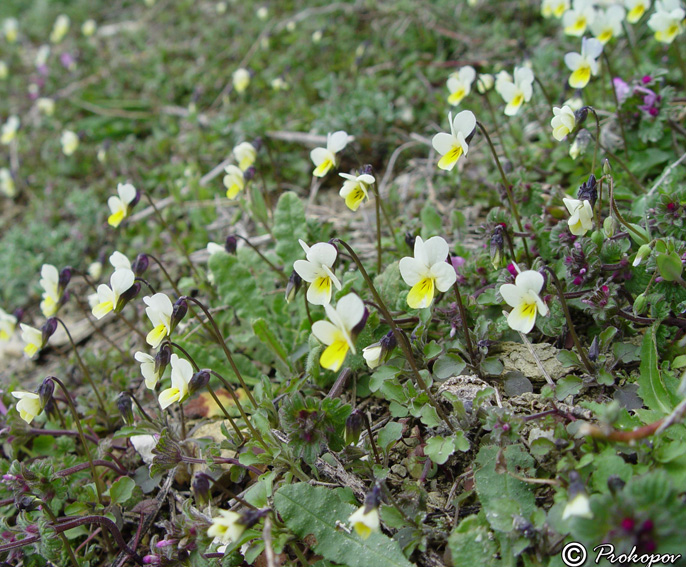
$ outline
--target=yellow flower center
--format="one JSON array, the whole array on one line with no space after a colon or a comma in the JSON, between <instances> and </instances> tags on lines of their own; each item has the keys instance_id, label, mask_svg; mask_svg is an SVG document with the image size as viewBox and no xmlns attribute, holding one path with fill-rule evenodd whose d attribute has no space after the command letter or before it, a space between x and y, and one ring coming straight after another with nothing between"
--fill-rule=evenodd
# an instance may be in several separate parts
<instances>
[{"instance_id":1,"label":"yellow flower center","mask_svg":"<svg viewBox=\"0 0 686 567\"><path fill-rule=\"evenodd\" d=\"M108 224L116 229L119 225L125 217L125 209L121 209L116 212L112 214L108 217Z\"/></svg>"},{"instance_id":2,"label":"yellow flower center","mask_svg":"<svg viewBox=\"0 0 686 567\"><path fill-rule=\"evenodd\" d=\"M312 283L314 287L318 294L330 294L331 292L332 283L331 279L327 276L322 276L324 277L319 277L315 279Z\"/></svg>"},{"instance_id":3,"label":"yellow flower center","mask_svg":"<svg viewBox=\"0 0 686 567\"><path fill-rule=\"evenodd\" d=\"M456 145L451 148L449 152L444 155L438 162L438 167L442 169L447 169L457 162L463 153L463 149L460 145Z\"/></svg>"},{"instance_id":4,"label":"yellow flower center","mask_svg":"<svg viewBox=\"0 0 686 567\"><path fill-rule=\"evenodd\" d=\"M334 166L334 162L330 159L326 159L316 167L313 173L314 176L318 177L322 177L326 175Z\"/></svg>"},{"instance_id":5,"label":"yellow flower center","mask_svg":"<svg viewBox=\"0 0 686 567\"><path fill-rule=\"evenodd\" d=\"M325 349L320 358L320 364L325 368L336 371L340 368L346 356L349 349L349 345L341 333L339 334L334 342Z\"/></svg>"},{"instance_id":6,"label":"yellow flower center","mask_svg":"<svg viewBox=\"0 0 686 567\"><path fill-rule=\"evenodd\" d=\"M433 278L429 277L425 277L413 286L407 297L408 304L412 309L429 307L433 300L435 283Z\"/></svg>"},{"instance_id":7,"label":"yellow flower center","mask_svg":"<svg viewBox=\"0 0 686 567\"><path fill-rule=\"evenodd\" d=\"M571 87L576 88L581 88L585 87L588 83L590 79L591 75L591 70L590 65L586 64L581 66L576 70L572 74L569 79L569 83Z\"/></svg>"},{"instance_id":8,"label":"yellow flower center","mask_svg":"<svg viewBox=\"0 0 686 567\"><path fill-rule=\"evenodd\" d=\"M346 196L345 201L346 204L351 210L356 211L364 199L366 195L362 188L358 185Z\"/></svg>"},{"instance_id":9,"label":"yellow flower center","mask_svg":"<svg viewBox=\"0 0 686 567\"><path fill-rule=\"evenodd\" d=\"M605 29L602 33L597 36L597 38L601 43L605 44L612 39L613 34L611 29Z\"/></svg>"},{"instance_id":10,"label":"yellow flower center","mask_svg":"<svg viewBox=\"0 0 686 567\"><path fill-rule=\"evenodd\" d=\"M643 15L645 11L645 7L641 4L637 4L632 10L630 10L627 16L627 21L631 23L636 23Z\"/></svg>"},{"instance_id":11,"label":"yellow flower center","mask_svg":"<svg viewBox=\"0 0 686 567\"><path fill-rule=\"evenodd\" d=\"M146 342L155 348L159 345L163 338L168 334L166 325L160 324L154 328L150 331L146 337Z\"/></svg>"},{"instance_id":12,"label":"yellow flower center","mask_svg":"<svg viewBox=\"0 0 686 567\"><path fill-rule=\"evenodd\" d=\"M466 89L463 87L461 87L452 93L451 93L448 99L449 104L454 105L459 104L466 94Z\"/></svg>"}]
</instances>

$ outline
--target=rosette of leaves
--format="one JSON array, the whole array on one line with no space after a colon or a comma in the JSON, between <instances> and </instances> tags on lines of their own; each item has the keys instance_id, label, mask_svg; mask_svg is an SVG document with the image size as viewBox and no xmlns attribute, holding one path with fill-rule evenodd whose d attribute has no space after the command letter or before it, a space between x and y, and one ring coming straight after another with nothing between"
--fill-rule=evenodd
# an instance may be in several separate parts
<instances>
[{"instance_id":1,"label":"rosette of leaves","mask_svg":"<svg viewBox=\"0 0 686 567\"><path fill-rule=\"evenodd\" d=\"M321 400L310 397L304 398L300 393L295 393L284 401L279 413L284 430L290 438L290 444L296 454L306 462L311 465L323 450L327 448L332 451L341 451L344 445L343 436L346 420L351 411L351 407L337 399L326 398Z\"/></svg>"}]
</instances>

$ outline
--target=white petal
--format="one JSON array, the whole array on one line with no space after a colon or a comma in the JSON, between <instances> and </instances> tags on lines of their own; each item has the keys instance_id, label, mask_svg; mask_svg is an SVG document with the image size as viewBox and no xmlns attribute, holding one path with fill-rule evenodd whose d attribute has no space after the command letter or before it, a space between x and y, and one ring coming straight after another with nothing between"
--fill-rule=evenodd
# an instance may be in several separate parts
<instances>
[{"instance_id":1,"label":"white petal","mask_svg":"<svg viewBox=\"0 0 686 567\"><path fill-rule=\"evenodd\" d=\"M312 332L319 341L326 345L332 344L341 332L335 325L328 321L320 320L312 324Z\"/></svg>"},{"instance_id":2,"label":"white petal","mask_svg":"<svg viewBox=\"0 0 686 567\"><path fill-rule=\"evenodd\" d=\"M427 266L432 266L439 262L444 262L448 256L449 252L449 245L441 236L435 236L428 239L424 244L424 248L426 252Z\"/></svg>"},{"instance_id":3,"label":"white petal","mask_svg":"<svg viewBox=\"0 0 686 567\"><path fill-rule=\"evenodd\" d=\"M431 273L435 279L435 285L438 291L444 292L449 290L456 281L457 275L452 265L446 262L441 262L434 264L431 268Z\"/></svg>"},{"instance_id":4,"label":"white petal","mask_svg":"<svg viewBox=\"0 0 686 567\"><path fill-rule=\"evenodd\" d=\"M316 265L306 260L295 260L293 267L296 272L304 281L309 282L313 282L316 278L320 276L321 272L321 265Z\"/></svg>"},{"instance_id":5,"label":"white petal","mask_svg":"<svg viewBox=\"0 0 686 567\"><path fill-rule=\"evenodd\" d=\"M171 316L173 309L173 305L170 299L166 294L162 293L157 293L150 297L144 297L144 301L150 309L155 311L166 315Z\"/></svg>"},{"instance_id":6,"label":"white petal","mask_svg":"<svg viewBox=\"0 0 686 567\"><path fill-rule=\"evenodd\" d=\"M537 296L541 291L544 284L544 278L539 272L532 270L527 270L518 275L515 280L515 285L522 290L532 290Z\"/></svg>"},{"instance_id":7,"label":"white petal","mask_svg":"<svg viewBox=\"0 0 686 567\"><path fill-rule=\"evenodd\" d=\"M115 251L109 258L110 263L116 270L121 269L131 269L131 263L127 257L123 254L121 252Z\"/></svg>"},{"instance_id":8,"label":"white petal","mask_svg":"<svg viewBox=\"0 0 686 567\"><path fill-rule=\"evenodd\" d=\"M111 275L110 282L112 290L116 295L118 297L133 286L135 279L134 273L129 269L118 269Z\"/></svg>"},{"instance_id":9,"label":"white petal","mask_svg":"<svg viewBox=\"0 0 686 567\"><path fill-rule=\"evenodd\" d=\"M602 54L603 47L602 43L598 40L594 38L589 38L591 39L584 38L582 48L582 52L586 55L591 58L596 59Z\"/></svg>"},{"instance_id":10,"label":"white petal","mask_svg":"<svg viewBox=\"0 0 686 567\"><path fill-rule=\"evenodd\" d=\"M172 387L175 387L181 390L187 389L188 382L189 382L193 375L193 367L189 361L180 357L172 355L171 362L172 371L171 372L171 377Z\"/></svg>"},{"instance_id":11,"label":"white petal","mask_svg":"<svg viewBox=\"0 0 686 567\"><path fill-rule=\"evenodd\" d=\"M412 287L413 286L427 276L427 266L414 258L409 257L405 257L400 260L399 269L402 277L406 284Z\"/></svg>"},{"instance_id":12,"label":"white petal","mask_svg":"<svg viewBox=\"0 0 686 567\"><path fill-rule=\"evenodd\" d=\"M137 351L134 355L135 360L141 363L153 363L154 365L155 359L155 358L148 354L141 351Z\"/></svg>"},{"instance_id":13,"label":"white petal","mask_svg":"<svg viewBox=\"0 0 686 567\"><path fill-rule=\"evenodd\" d=\"M457 139L453 135L446 133L441 132L435 135L432 139L432 146L440 155L444 155L448 153L457 143Z\"/></svg>"},{"instance_id":14,"label":"white petal","mask_svg":"<svg viewBox=\"0 0 686 567\"><path fill-rule=\"evenodd\" d=\"M476 76L476 73L474 68L470 66L465 66L459 70L458 75L461 81L470 85L474 80Z\"/></svg>"},{"instance_id":15,"label":"white petal","mask_svg":"<svg viewBox=\"0 0 686 567\"><path fill-rule=\"evenodd\" d=\"M453 127L455 132L462 132L466 138L475 129L476 125L476 120L475 115L470 111L466 110L462 111L456 115L453 121Z\"/></svg>"},{"instance_id":16,"label":"white petal","mask_svg":"<svg viewBox=\"0 0 686 567\"><path fill-rule=\"evenodd\" d=\"M564 57L564 61L569 70L575 71L583 64L584 60L581 54L574 52L569 52Z\"/></svg>"},{"instance_id":17,"label":"white petal","mask_svg":"<svg viewBox=\"0 0 686 567\"><path fill-rule=\"evenodd\" d=\"M135 199L136 195L136 189L132 184L128 183L126 184L118 184L117 191L122 202L127 205L131 203Z\"/></svg>"},{"instance_id":18,"label":"white petal","mask_svg":"<svg viewBox=\"0 0 686 567\"><path fill-rule=\"evenodd\" d=\"M500 287L499 292L503 299L509 306L514 307L518 306L522 301L525 294L526 293L517 286L513 284L504 284Z\"/></svg>"},{"instance_id":19,"label":"white petal","mask_svg":"<svg viewBox=\"0 0 686 567\"><path fill-rule=\"evenodd\" d=\"M339 152L345 148L348 142L348 134L344 131L337 131L327 136L327 148L330 152L335 153Z\"/></svg>"},{"instance_id":20,"label":"white petal","mask_svg":"<svg viewBox=\"0 0 686 567\"><path fill-rule=\"evenodd\" d=\"M327 160L335 161L335 156L330 151L325 148L318 147L313 149L310 153L311 159L315 166L318 166Z\"/></svg>"},{"instance_id":21,"label":"white petal","mask_svg":"<svg viewBox=\"0 0 686 567\"><path fill-rule=\"evenodd\" d=\"M354 293L350 293L341 298L337 303L336 310L340 317L346 330L352 330L363 318L365 309L364 304L360 297Z\"/></svg>"},{"instance_id":22,"label":"white petal","mask_svg":"<svg viewBox=\"0 0 686 567\"><path fill-rule=\"evenodd\" d=\"M337 249L332 244L326 243L317 243L311 247L309 252L307 255L307 260L315 264L323 264L329 267L333 266L337 256Z\"/></svg>"},{"instance_id":23,"label":"white petal","mask_svg":"<svg viewBox=\"0 0 686 567\"><path fill-rule=\"evenodd\" d=\"M429 266L428 257L425 246L424 242L420 236L417 236L415 240L414 249L414 258L419 261L423 264L428 267Z\"/></svg>"}]
</instances>

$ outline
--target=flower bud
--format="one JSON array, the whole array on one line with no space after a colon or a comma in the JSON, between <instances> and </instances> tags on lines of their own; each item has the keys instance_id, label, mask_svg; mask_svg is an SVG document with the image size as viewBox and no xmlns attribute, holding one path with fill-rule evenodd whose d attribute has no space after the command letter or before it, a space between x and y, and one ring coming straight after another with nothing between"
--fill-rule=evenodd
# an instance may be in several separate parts
<instances>
[{"instance_id":1,"label":"flower bud","mask_svg":"<svg viewBox=\"0 0 686 567\"><path fill-rule=\"evenodd\" d=\"M617 475L613 475L608 476L607 482L610 492L614 495L618 494L623 489L626 484L627 483Z\"/></svg>"},{"instance_id":2,"label":"flower bud","mask_svg":"<svg viewBox=\"0 0 686 567\"><path fill-rule=\"evenodd\" d=\"M141 196L140 190L136 190L135 196L133 200L128 204L128 209L129 213L136 205L140 200ZM108 147L109 145L108 140L106 140L106 146Z\"/></svg>"},{"instance_id":3,"label":"flower bud","mask_svg":"<svg viewBox=\"0 0 686 567\"><path fill-rule=\"evenodd\" d=\"M588 114L588 106L584 106L575 112L575 121L577 125L581 125L586 121Z\"/></svg>"},{"instance_id":4,"label":"flower bud","mask_svg":"<svg viewBox=\"0 0 686 567\"><path fill-rule=\"evenodd\" d=\"M577 193L577 198L580 200L586 200L590 201L592 209L594 207L597 199L597 182L595 177L592 173L586 182L581 185Z\"/></svg>"},{"instance_id":5,"label":"flower bud","mask_svg":"<svg viewBox=\"0 0 686 567\"><path fill-rule=\"evenodd\" d=\"M170 324L172 332L176 327L184 318L188 310L187 300L183 297L174 302Z\"/></svg>"},{"instance_id":6,"label":"flower bud","mask_svg":"<svg viewBox=\"0 0 686 567\"><path fill-rule=\"evenodd\" d=\"M351 331L351 333L353 340L361 333L365 326L370 313L366 307L364 309L364 313L362 317L358 323Z\"/></svg>"},{"instance_id":7,"label":"flower bud","mask_svg":"<svg viewBox=\"0 0 686 567\"><path fill-rule=\"evenodd\" d=\"M269 509L248 509L242 513L240 519L238 523L248 529L254 526L257 522L268 514Z\"/></svg>"},{"instance_id":8,"label":"flower bud","mask_svg":"<svg viewBox=\"0 0 686 567\"><path fill-rule=\"evenodd\" d=\"M375 484L371 490L366 495L364 504L366 513L375 508L378 508L381 503L381 488L379 484Z\"/></svg>"},{"instance_id":9,"label":"flower bud","mask_svg":"<svg viewBox=\"0 0 686 567\"><path fill-rule=\"evenodd\" d=\"M491 238L489 250L490 258L493 266L496 270L501 267L504 256L503 257L504 245L504 238L502 233L503 229L499 226L497 226Z\"/></svg>"},{"instance_id":10,"label":"flower bud","mask_svg":"<svg viewBox=\"0 0 686 567\"><path fill-rule=\"evenodd\" d=\"M588 357L591 362L595 362L598 358L599 354L599 343L598 336L595 336L588 350Z\"/></svg>"},{"instance_id":11,"label":"flower bud","mask_svg":"<svg viewBox=\"0 0 686 567\"><path fill-rule=\"evenodd\" d=\"M133 425L134 421L133 406L133 402L130 397L126 392L121 392L118 396L116 401L118 409L123 420L126 425Z\"/></svg>"},{"instance_id":12,"label":"flower bud","mask_svg":"<svg viewBox=\"0 0 686 567\"><path fill-rule=\"evenodd\" d=\"M635 267L641 264L641 262L647 258L650 254L652 250L650 244L645 244L640 247L632 264Z\"/></svg>"},{"instance_id":13,"label":"flower bud","mask_svg":"<svg viewBox=\"0 0 686 567\"><path fill-rule=\"evenodd\" d=\"M611 216L607 216L603 223L603 229L606 237L611 238L615 235L617 228L617 221Z\"/></svg>"},{"instance_id":14,"label":"flower bud","mask_svg":"<svg viewBox=\"0 0 686 567\"><path fill-rule=\"evenodd\" d=\"M657 267L662 278L666 281L677 281L681 280L681 275L683 271L683 265L681 261L681 258L676 252L672 251L671 253L663 254L657 254L656 259Z\"/></svg>"},{"instance_id":15,"label":"flower bud","mask_svg":"<svg viewBox=\"0 0 686 567\"><path fill-rule=\"evenodd\" d=\"M594 231L591 235L591 239L596 246L601 247L603 243L604 239L603 232L601 231Z\"/></svg>"},{"instance_id":16,"label":"flower bud","mask_svg":"<svg viewBox=\"0 0 686 567\"><path fill-rule=\"evenodd\" d=\"M225 245L225 249L228 254L234 255L236 254L238 238L234 235L230 235L226 238Z\"/></svg>"},{"instance_id":17,"label":"flower bud","mask_svg":"<svg viewBox=\"0 0 686 567\"><path fill-rule=\"evenodd\" d=\"M344 439L346 445L354 445L358 443L364 424L364 414L358 409L354 409L348 417L345 424Z\"/></svg>"},{"instance_id":18,"label":"flower bud","mask_svg":"<svg viewBox=\"0 0 686 567\"><path fill-rule=\"evenodd\" d=\"M60 271L58 279L58 285L60 290L65 290L71 279L72 275L72 267L67 267Z\"/></svg>"},{"instance_id":19,"label":"flower bud","mask_svg":"<svg viewBox=\"0 0 686 567\"><path fill-rule=\"evenodd\" d=\"M608 175L610 175L612 170L611 165L608 159L607 158L603 160L602 164L602 168L603 174Z\"/></svg>"},{"instance_id":20,"label":"flower bud","mask_svg":"<svg viewBox=\"0 0 686 567\"><path fill-rule=\"evenodd\" d=\"M37 390L40 400L41 407L45 407L52 399L54 391L55 386L51 376L44 379L44 380Z\"/></svg>"},{"instance_id":21,"label":"flower bud","mask_svg":"<svg viewBox=\"0 0 686 567\"><path fill-rule=\"evenodd\" d=\"M360 168L359 173L361 175L370 175L374 176L374 170L372 165L370 164L365 164Z\"/></svg>"},{"instance_id":22,"label":"flower bud","mask_svg":"<svg viewBox=\"0 0 686 567\"><path fill-rule=\"evenodd\" d=\"M156 375L161 376L168 365L169 365L171 357L171 349L168 343L164 343L160 348L157 353L155 357L155 365L154 370Z\"/></svg>"},{"instance_id":23,"label":"flower bud","mask_svg":"<svg viewBox=\"0 0 686 567\"><path fill-rule=\"evenodd\" d=\"M208 370L200 370L193 375L188 384L188 391L189 395L193 395L196 392L201 390L206 387L210 380L210 374Z\"/></svg>"},{"instance_id":24,"label":"flower bud","mask_svg":"<svg viewBox=\"0 0 686 567\"><path fill-rule=\"evenodd\" d=\"M56 332L57 328L57 319L54 317L50 317L43 325L40 329L42 333L42 343L43 347L46 345L50 337Z\"/></svg>"},{"instance_id":25,"label":"flower bud","mask_svg":"<svg viewBox=\"0 0 686 567\"><path fill-rule=\"evenodd\" d=\"M410 249L414 251L414 245L416 238L411 232L406 232L405 235L405 242Z\"/></svg>"},{"instance_id":26,"label":"flower bud","mask_svg":"<svg viewBox=\"0 0 686 567\"><path fill-rule=\"evenodd\" d=\"M287 303L289 303L294 300L302 284L302 279L297 272L293 270L290 276L286 287L285 296Z\"/></svg>"},{"instance_id":27,"label":"flower bud","mask_svg":"<svg viewBox=\"0 0 686 567\"><path fill-rule=\"evenodd\" d=\"M132 264L131 268L135 275L139 277L143 275L147 269L149 265L149 259L146 254L140 253L136 258Z\"/></svg>"},{"instance_id":28,"label":"flower bud","mask_svg":"<svg viewBox=\"0 0 686 567\"><path fill-rule=\"evenodd\" d=\"M246 182L251 180L255 177L256 173L256 168L253 166L249 166L243 173L243 177Z\"/></svg>"},{"instance_id":29,"label":"flower bud","mask_svg":"<svg viewBox=\"0 0 686 567\"><path fill-rule=\"evenodd\" d=\"M115 312L120 312L126 304L137 296L140 291L141 287L140 282L135 282L128 290L121 294L119 301L115 309Z\"/></svg>"},{"instance_id":30,"label":"flower bud","mask_svg":"<svg viewBox=\"0 0 686 567\"><path fill-rule=\"evenodd\" d=\"M263 145L263 139L260 137L256 137L251 143L257 153L258 153Z\"/></svg>"},{"instance_id":31,"label":"flower bud","mask_svg":"<svg viewBox=\"0 0 686 567\"><path fill-rule=\"evenodd\" d=\"M192 488L198 508L204 508L209 504L211 497L211 486L210 481L207 475L203 473L197 473L194 477L192 483Z\"/></svg>"}]
</instances>

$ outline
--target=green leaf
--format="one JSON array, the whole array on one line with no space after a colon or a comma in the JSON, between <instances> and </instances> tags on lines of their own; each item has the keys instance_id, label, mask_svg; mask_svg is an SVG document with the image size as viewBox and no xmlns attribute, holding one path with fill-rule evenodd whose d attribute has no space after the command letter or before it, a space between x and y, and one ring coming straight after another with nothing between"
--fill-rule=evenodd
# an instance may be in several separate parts
<instances>
[{"instance_id":1,"label":"green leaf","mask_svg":"<svg viewBox=\"0 0 686 567\"><path fill-rule=\"evenodd\" d=\"M333 562L353 567L367 567L371 565L382 565L386 567L411 567L411 563L404 557L397 542L380 533L372 533L368 539L363 540L355 533L347 533L337 528L337 523L346 524L350 515L355 511L355 507L342 501L336 491L303 483L281 487L274 495L274 505L288 528L302 539L311 534L317 539L313 548L314 552Z\"/></svg>"},{"instance_id":2,"label":"green leaf","mask_svg":"<svg viewBox=\"0 0 686 567\"><path fill-rule=\"evenodd\" d=\"M486 567L500 565L500 561L497 557L498 547L494 540L489 526L483 514L469 516L461 521L450 536L448 541L453 565L476 566L482 566Z\"/></svg>"},{"instance_id":3,"label":"green leaf","mask_svg":"<svg viewBox=\"0 0 686 567\"><path fill-rule=\"evenodd\" d=\"M583 382L580 378L572 375L563 378L557 381L555 392L556 398L561 401L569 396L578 394L581 390Z\"/></svg>"},{"instance_id":4,"label":"green leaf","mask_svg":"<svg viewBox=\"0 0 686 567\"><path fill-rule=\"evenodd\" d=\"M427 201L425 205L421 211L420 216L422 223L422 238L426 240L428 238L432 236L441 234L443 233L442 226L442 221L441 217L434 207Z\"/></svg>"},{"instance_id":5,"label":"green leaf","mask_svg":"<svg viewBox=\"0 0 686 567\"><path fill-rule=\"evenodd\" d=\"M658 323L646 331L641 348L641 353L640 374L638 380L639 387L638 394L643 400L647 407L652 410L658 411L664 414L669 414L675 406L674 394L668 390L660 373L656 340L656 334Z\"/></svg>"},{"instance_id":6,"label":"green leaf","mask_svg":"<svg viewBox=\"0 0 686 567\"><path fill-rule=\"evenodd\" d=\"M293 262L299 258L304 257L304 253L297 239L307 240L305 209L302 202L294 192L287 192L282 194L277 203L274 215L274 222L273 233L276 240L275 251L287 267L292 266Z\"/></svg>"},{"instance_id":7,"label":"green leaf","mask_svg":"<svg viewBox=\"0 0 686 567\"><path fill-rule=\"evenodd\" d=\"M438 358L433 367L433 372L437 380L444 380L450 377L459 375L466 366L466 362L458 355L453 353L446 353L446 354Z\"/></svg>"},{"instance_id":8,"label":"green leaf","mask_svg":"<svg viewBox=\"0 0 686 567\"><path fill-rule=\"evenodd\" d=\"M134 480L128 477L122 477L111 485L108 491L112 504L122 504L128 501L131 497L136 484Z\"/></svg>"},{"instance_id":9,"label":"green leaf","mask_svg":"<svg viewBox=\"0 0 686 567\"><path fill-rule=\"evenodd\" d=\"M573 351L567 350L560 350L557 354L557 359L563 367L568 368L573 367L577 367L581 365L580 361L577 355Z\"/></svg>"},{"instance_id":10,"label":"green leaf","mask_svg":"<svg viewBox=\"0 0 686 567\"><path fill-rule=\"evenodd\" d=\"M441 436L435 436L428 440L424 449L424 453L435 463L442 466L455 451L455 445L452 437L445 438Z\"/></svg>"},{"instance_id":11,"label":"green leaf","mask_svg":"<svg viewBox=\"0 0 686 567\"><path fill-rule=\"evenodd\" d=\"M269 327L268 323L262 318L252 321L252 327L255 334L267 347L284 365L284 369L292 369L288 358L288 354L281 341Z\"/></svg>"},{"instance_id":12,"label":"green leaf","mask_svg":"<svg viewBox=\"0 0 686 567\"><path fill-rule=\"evenodd\" d=\"M386 426L379 431L377 441L380 447L384 451L386 451L389 445L394 442L399 440L402 436L402 424L395 422L389 422Z\"/></svg>"}]
</instances>

